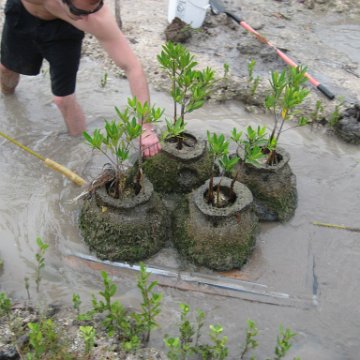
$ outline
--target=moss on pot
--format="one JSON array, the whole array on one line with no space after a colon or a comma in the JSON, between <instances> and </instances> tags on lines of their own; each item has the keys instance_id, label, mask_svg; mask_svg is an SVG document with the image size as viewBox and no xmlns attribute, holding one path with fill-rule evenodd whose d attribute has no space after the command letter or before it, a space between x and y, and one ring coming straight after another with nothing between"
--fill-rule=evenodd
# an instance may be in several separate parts
<instances>
[{"instance_id":1,"label":"moss on pot","mask_svg":"<svg viewBox=\"0 0 360 360\"><path fill-rule=\"evenodd\" d=\"M135 201L128 199L124 201L112 199L109 201L101 192L89 199L84 201L80 216L80 228L85 241L100 259L115 260L133 262L145 259L153 255L161 249L165 242L168 234L168 216L164 206L159 196L154 192L151 183L145 180L145 191L141 196L141 201Z\"/></svg>"},{"instance_id":2,"label":"moss on pot","mask_svg":"<svg viewBox=\"0 0 360 360\"><path fill-rule=\"evenodd\" d=\"M283 149L278 147L276 150L280 160L278 164L274 165L263 164L255 165L241 163L232 173L233 177L238 170L238 179L250 189L254 197L255 209L260 220L267 221L288 221L294 215L297 205L297 200L296 177L293 173L288 163L290 159L289 154Z\"/></svg>"},{"instance_id":3,"label":"moss on pot","mask_svg":"<svg viewBox=\"0 0 360 360\"><path fill-rule=\"evenodd\" d=\"M210 177L211 171L211 160L206 147L206 142L203 140L198 140L190 134L186 134L191 140L191 146L185 146L180 150L176 148L176 143L167 141L162 145L162 151L158 154L146 160L143 165L144 171L146 175L154 185L155 191L166 193L188 193L205 182Z\"/></svg>"},{"instance_id":4,"label":"moss on pot","mask_svg":"<svg viewBox=\"0 0 360 360\"><path fill-rule=\"evenodd\" d=\"M184 197L173 214L173 234L175 245L181 255L197 265L204 266L215 270L219 270L223 271L241 267L245 263L252 252L256 242L255 238L258 220L253 210L253 199L251 193L244 185L237 182L235 183L236 201L227 208L213 208L207 204L204 198L204 194L208 186L208 182L190 194ZM231 181L230 179L222 179L223 186L229 185Z\"/></svg>"}]
</instances>

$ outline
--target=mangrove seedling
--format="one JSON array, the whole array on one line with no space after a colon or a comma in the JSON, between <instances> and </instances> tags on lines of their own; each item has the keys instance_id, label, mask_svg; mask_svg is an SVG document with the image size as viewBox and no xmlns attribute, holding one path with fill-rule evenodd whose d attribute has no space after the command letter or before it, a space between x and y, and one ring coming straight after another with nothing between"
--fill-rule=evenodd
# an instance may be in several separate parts
<instances>
[{"instance_id":1,"label":"mangrove seedling","mask_svg":"<svg viewBox=\"0 0 360 360\"><path fill-rule=\"evenodd\" d=\"M339 97L338 101L333 112L330 115L329 120L328 122L330 127L334 127L339 121L341 118L342 107L344 106L345 102L345 101L344 97Z\"/></svg>"},{"instance_id":2,"label":"mangrove seedling","mask_svg":"<svg viewBox=\"0 0 360 360\"><path fill-rule=\"evenodd\" d=\"M256 349L258 347L258 343L256 339L254 338L256 337L258 333L258 329L257 329L254 321L250 320L247 321L247 326L245 339L245 343L243 347L241 352L240 359L243 360L250 350Z\"/></svg>"},{"instance_id":3,"label":"mangrove seedling","mask_svg":"<svg viewBox=\"0 0 360 360\"><path fill-rule=\"evenodd\" d=\"M310 117L313 122L318 122L322 119L323 115L324 107L321 101L319 100L316 101L316 102L314 111L310 114Z\"/></svg>"},{"instance_id":4,"label":"mangrove seedling","mask_svg":"<svg viewBox=\"0 0 360 360\"><path fill-rule=\"evenodd\" d=\"M197 310L196 323L193 325L189 319L189 315L190 309L189 305L181 303L179 306L181 313L180 311L179 337L170 337L169 335L165 335L163 339L166 346L169 350L167 355L170 360L187 359L192 355L196 354L200 352L201 345L199 345L199 339L201 335L201 330L204 324L205 312L201 310Z\"/></svg>"},{"instance_id":5,"label":"mangrove seedling","mask_svg":"<svg viewBox=\"0 0 360 360\"><path fill-rule=\"evenodd\" d=\"M162 294L153 291L154 287L158 284L156 281L149 282L150 273L147 272L144 264L142 262L140 265L140 273L137 282L137 286L141 293L142 297L142 301L141 306L142 312L139 314L137 314L138 318L138 323L142 324L144 333L144 341L147 345L148 341L149 343L151 330L159 326L155 320L156 316L160 313L160 307L162 298Z\"/></svg>"},{"instance_id":6,"label":"mangrove seedling","mask_svg":"<svg viewBox=\"0 0 360 360\"><path fill-rule=\"evenodd\" d=\"M228 349L226 346L228 340L227 336L222 336L223 328L221 325L211 325L209 326L210 330L209 336L211 341L211 344L200 346L200 352L203 359L210 359L223 360L227 358L228 354Z\"/></svg>"},{"instance_id":7,"label":"mangrove seedling","mask_svg":"<svg viewBox=\"0 0 360 360\"><path fill-rule=\"evenodd\" d=\"M279 330L279 334L277 337L277 343L274 350L275 355L274 360L279 360L285 357L285 356L290 349L292 345L290 341L295 335L296 337L296 333L293 333L290 328L289 330L288 328L284 329L282 325L280 325Z\"/></svg>"},{"instance_id":8,"label":"mangrove seedling","mask_svg":"<svg viewBox=\"0 0 360 360\"><path fill-rule=\"evenodd\" d=\"M58 327L53 320L44 318L37 322L31 322L26 325L29 327L28 338L29 346L26 354L26 359L30 360L51 359L67 359L72 360L76 358L70 351L67 343L67 339Z\"/></svg>"},{"instance_id":9,"label":"mangrove seedling","mask_svg":"<svg viewBox=\"0 0 360 360\"><path fill-rule=\"evenodd\" d=\"M72 302L73 308L77 313L78 316L80 313L80 306L82 302L79 294L74 293L72 296Z\"/></svg>"},{"instance_id":10,"label":"mangrove seedling","mask_svg":"<svg viewBox=\"0 0 360 360\"><path fill-rule=\"evenodd\" d=\"M298 66L285 69L280 73L276 71L272 71L270 80L271 90L271 94L266 97L265 101L265 105L268 110L270 110L274 118L274 124L265 150L268 151L267 164L272 165L276 164L277 160L276 155L276 150L280 135L284 131L283 129L284 123L294 115L300 116L299 117L297 126L302 126L308 123L307 119L302 116L295 110L304 100L309 93L308 89L303 86L307 79L305 75L307 70L306 67Z\"/></svg>"},{"instance_id":11,"label":"mangrove seedling","mask_svg":"<svg viewBox=\"0 0 360 360\"><path fill-rule=\"evenodd\" d=\"M85 350L84 348L85 356L89 357L90 354L93 348L95 343L96 331L93 326L80 326L79 328L81 337L83 338L85 345Z\"/></svg>"},{"instance_id":12,"label":"mangrove seedling","mask_svg":"<svg viewBox=\"0 0 360 360\"><path fill-rule=\"evenodd\" d=\"M230 143L223 134L219 134L213 133L212 136L208 130L207 135L209 152L212 160L212 170L207 193L207 202L212 205L218 207L224 206L224 201L220 198L221 190L221 181L225 173L229 173L236 165L241 159L237 156L229 156L229 147ZM214 183L214 179L217 167L220 166L220 178L219 182L215 187ZM230 189L229 197L228 201L232 201L235 195L233 190L234 180ZM216 196L213 194L216 186Z\"/></svg>"},{"instance_id":13,"label":"mangrove seedling","mask_svg":"<svg viewBox=\"0 0 360 360\"><path fill-rule=\"evenodd\" d=\"M100 84L101 88L105 88L106 84L107 85L108 78L108 74L109 73L105 72L102 77L100 81Z\"/></svg>"},{"instance_id":14,"label":"mangrove seedling","mask_svg":"<svg viewBox=\"0 0 360 360\"><path fill-rule=\"evenodd\" d=\"M5 315L8 315L11 311L12 306L11 301L4 292L0 292L0 318Z\"/></svg>"},{"instance_id":15,"label":"mangrove seedling","mask_svg":"<svg viewBox=\"0 0 360 360\"><path fill-rule=\"evenodd\" d=\"M99 129L95 129L91 137L87 132L82 133L86 141L92 148L103 154L109 161L104 168L103 172L91 185L89 191L92 191L101 186L106 185L108 194L117 199L124 196L125 190L131 188L136 196L143 189L142 182L143 178L142 163L142 142L143 124L158 122L165 110L152 106L152 107L146 102L143 104L134 97L128 99L128 103L126 108L123 112L116 107L117 120L105 121L105 134ZM137 141L137 171L130 171L131 167L128 162L131 148Z\"/></svg>"},{"instance_id":16,"label":"mangrove seedling","mask_svg":"<svg viewBox=\"0 0 360 360\"><path fill-rule=\"evenodd\" d=\"M215 72L209 66L203 70L196 70L195 68L198 64L188 50L182 44L174 44L168 41L162 48L161 52L157 57L158 61L168 77L171 85L170 94L173 100L173 117L172 121L166 120L167 125L167 129L163 135L165 139L175 138L177 141L177 148L182 149L184 139L182 135L185 129L185 115L193 111L202 107L205 103L213 89L215 81Z\"/></svg>"},{"instance_id":17,"label":"mangrove seedling","mask_svg":"<svg viewBox=\"0 0 360 360\"><path fill-rule=\"evenodd\" d=\"M35 255L36 260L37 262L36 275L35 279L37 292L39 292L39 290L41 279L41 271L45 266L45 254L48 247L48 244L44 243L40 237L37 237L36 241L39 248L38 252Z\"/></svg>"},{"instance_id":18,"label":"mangrove seedling","mask_svg":"<svg viewBox=\"0 0 360 360\"><path fill-rule=\"evenodd\" d=\"M230 139L237 145L236 154L238 154L241 149L241 156L239 162L247 164L251 164L255 166L259 164L266 156L263 151L264 146L266 146L267 142L266 131L266 127L260 127L259 125L255 131L251 126L248 126L245 135L245 139L243 139L243 132L233 128ZM237 181L241 169L238 167L234 177L231 184L231 189L233 189L235 181ZM231 170L235 166L237 162L229 169Z\"/></svg>"},{"instance_id":19,"label":"mangrove seedling","mask_svg":"<svg viewBox=\"0 0 360 360\"><path fill-rule=\"evenodd\" d=\"M248 83L250 88L250 92L252 96L254 96L258 87L259 83L261 79L258 75L254 79L254 67L255 69L256 61L253 59L251 59L248 63L247 67L248 73Z\"/></svg>"},{"instance_id":20,"label":"mangrove seedling","mask_svg":"<svg viewBox=\"0 0 360 360\"><path fill-rule=\"evenodd\" d=\"M245 134L241 131L238 132L236 128L233 128L230 139L237 145L237 153L240 148L242 151L242 157L241 159L243 163L251 164L256 165L260 163L262 159L266 157L262 149L266 146L268 141L266 133L266 126L260 127L259 125L255 130L249 125L246 129ZM244 134L245 138L242 138Z\"/></svg>"}]
</instances>

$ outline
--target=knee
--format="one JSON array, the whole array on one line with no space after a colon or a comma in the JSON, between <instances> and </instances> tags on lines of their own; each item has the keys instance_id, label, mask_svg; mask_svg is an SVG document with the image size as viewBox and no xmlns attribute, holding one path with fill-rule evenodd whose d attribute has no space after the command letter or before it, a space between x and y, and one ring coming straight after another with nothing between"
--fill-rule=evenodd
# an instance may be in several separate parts
<instances>
[{"instance_id":1,"label":"knee","mask_svg":"<svg viewBox=\"0 0 360 360\"><path fill-rule=\"evenodd\" d=\"M20 75L4 66L4 65L0 64L0 72L1 86L1 90L3 94L13 94L17 85L18 85L20 77Z\"/></svg>"},{"instance_id":2,"label":"knee","mask_svg":"<svg viewBox=\"0 0 360 360\"><path fill-rule=\"evenodd\" d=\"M70 95L68 96L54 96L53 101L54 103L60 110L65 109L69 106L72 101L72 96Z\"/></svg>"},{"instance_id":3,"label":"knee","mask_svg":"<svg viewBox=\"0 0 360 360\"><path fill-rule=\"evenodd\" d=\"M65 103L64 99L63 97L55 96L54 96L53 101L56 106L60 108L64 106L63 104Z\"/></svg>"}]
</instances>

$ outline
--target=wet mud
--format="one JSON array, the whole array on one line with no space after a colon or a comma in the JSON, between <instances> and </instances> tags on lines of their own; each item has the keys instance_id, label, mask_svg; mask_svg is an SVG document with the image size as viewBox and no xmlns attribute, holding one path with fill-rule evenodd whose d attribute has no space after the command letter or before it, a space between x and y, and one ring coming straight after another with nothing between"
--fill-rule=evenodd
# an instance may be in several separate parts
<instances>
[{"instance_id":1,"label":"wet mud","mask_svg":"<svg viewBox=\"0 0 360 360\"><path fill-rule=\"evenodd\" d=\"M355 227L359 227L360 179L360 146L347 143L329 133L326 128L312 126L287 131L281 139L281 145L290 153L292 169L297 179L298 205L294 215L286 224L275 223L261 224L254 252L240 272L224 275L200 269L186 269L169 242L166 248L147 262L148 267L172 269L175 278L161 278L160 290L165 294L160 319L161 329L153 334L152 345L163 347L162 337L164 333L175 334L179 303L189 303L192 308L201 308L207 312L207 323L221 323L228 338L231 354L239 354L239 339L243 339L247 319L253 319L258 325L260 349L255 353L260 359L272 355L279 323L297 333L291 355L307 359L357 359L359 354L358 325L360 321L358 280L360 248L359 233L314 225L314 221ZM85 260L90 253L80 234L78 220L81 205L73 199L83 190L5 140L0 138L0 257L5 263L0 279L0 291L6 291L9 295L25 299L24 277L28 276L33 285L36 265L36 237L41 236L49 245L42 283L42 299L71 303L72 293L79 293L85 303L102 288L99 270L108 270L119 289L118 299L126 305L135 306L140 303L133 271ZM312 18L309 11L320 11L321 4L317 3L314 10L303 8L294 12L287 2L269 1L263 21L258 21L260 30L299 61L309 66L309 70L337 95L343 95L348 103L359 102L359 36L358 13L333 13ZM39 153L64 165L90 181L101 171L103 159L94 153L78 138L68 138L63 121L51 101L48 72L45 66L43 74L33 78L23 78L15 95L0 98L1 130ZM111 65L93 61L84 56L78 78L78 97L86 112L89 130L102 126L105 119L113 119L114 106L125 106L129 91L127 82L111 71ZM165 108L168 118L173 110L169 96L155 90L163 88L154 58L159 49L160 33L166 26L166 4L149 1L150 12L124 1L123 19L130 18L124 25L136 50L146 47L149 51L144 55L147 71L152 82L152 102ZM217 42L200 33L194 34L188 44L191 50L195 50L205 64L222 64L224 60L232 63L233 70L241 78L246 75L246 62L253 54L245 56L246 44L242 42L245 37L250 50L256 44L238 28L224 20L213 28L219 35ZM270 125L269 119L258 109L237 101L229 101L221 105L210 104L190 115L188 129L204 137L204 129L227 133L234 127L242 128L248 125ZM258 75L267 74L270 65L281 66L273 54L257 57ZM252 25L259 1L243 1L241 13ZM312 103L321 98L329 114L334 108L334 102L327 102L316 91L312 91ZM270 14L280 12L297 20L292 22ZM140 32L147 32L155 38L145 43ZM107 84L103 89L100 84L105 72L109 72ZM229 3L238 12L238 2ZM32 285L31 289L34 299L38 298ZM152 13L161 5L163 12ZM144 20L135 28L139 16ZM137 19L129 14L137 11ZM233 39L241 39L240 45Z\"/></svg>"}]
</instances>

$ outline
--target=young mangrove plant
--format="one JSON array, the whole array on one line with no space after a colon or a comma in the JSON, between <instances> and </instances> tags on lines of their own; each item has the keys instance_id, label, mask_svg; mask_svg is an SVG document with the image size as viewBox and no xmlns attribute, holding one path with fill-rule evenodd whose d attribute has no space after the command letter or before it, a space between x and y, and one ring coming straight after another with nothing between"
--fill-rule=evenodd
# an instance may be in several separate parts
<instances>
[{"instance_id":1,"label":"young mangrove plant","mask_svg":"<svg viewBox=\"0 0 360 360\"><path fill-rule=\"evenodd\" d=\"M100 84L101 88L105 88L107 84L108 78L108 74L109 73L105 72L102 77L100 81Z\"/></svg>"},{"instance_id":2,"label":"young mangrove plant","mask_svg":"<svg viewBox=\"0 0 360 360\"><path fill-rule=\"evenodd\" d=\"M162 294L154 292L154 288L158 282L149 282L149 275L146 271L145 265L141 264L139 278L138 276L137 285L142 295L141 312L130 312L118 301L113 299L117 291L117 287L109 278L107 273L103 271L101 275L103 279L104 290L99 292L102 298L100 301L93 294L92 301L92 309L86 313L78 315L79 321L88 321L93 319L95 315L100 313L105 315L102 323L108 335L118 340L119 347L126 352L133 351L148 343L151 331L157 327L156 317L160 312L160 303L162 298Z\"/></svg>"},{"instance_id":3,"label":"young mangrove plant","mask_svg":"<svg viewBox=\"0 0 360 360\"><path fill-rule=\"evenodd\" d=\"M141 343L140 338L140 334L135 323L134 325L130 314L128 314L124 306L118 301L113 299L114 295L116 294L117 288L115 284L109 278L107 273L103 271L101 275L103 279L104 290L99 292L103 300L98 300L93 294L92 299L92 309L86 313L78 315L78 319L81 321L88 321L93 319L96 314L104 314L104 318L102 321L102 325L105 329L109 337L113 337L118 340L119 350L121 346L125 350L130 349L132 350L140 347Z\"/></svg>"},{"instance_id":4,"label":"young mangrove plant","mask_svg":"<svg viewBox=\"0 0 360 360\"><path fill-rule=\"evenodd\" d=\"M91 137L86 131L82 134L90 147L105 155L109 161L104 168L103 172L91 185L89 191L93 191L98 187L105 185L107 189L108 194L117 199L125 195L125 190L132 189L136 196L141 191L142 187L143 174L142 167L142 141L143 127L145 124L157 122L161 117L164 110L151 106L146 102L143 104L134 97L128 99L128 103L126 108L123 112L116 107L117 120L105 121L105 134L99 129L95 129ZM137 171L130 171L131 167L128 163L130 151L136 140L137 144Z\"/></svg>"},{"instance_id":5,"label":"young mangrove plant","mask_svg":"<svg viewBox=\"0 0 360 360\"><path fill-rule=\"evenodd\" d=\"M175 138L177 142L177 148L181 149L184 142L183 134L185 130L185 115L203 106L213 90L213 86L215 82L215 72L209 66L203 70L194 69L198 64L188 50L182 44L174 44L168 41L162 48L161 52L157 57L158 61L168 77L171 85L170 94L173 100L173 117L172 121L166 120L167 125L167 129L163 135L165 139Z\"/></svg>"},{"instance_id":6,"label":"young mangrove plant","mask_svg":"<svg viewBox=\"0 0 360 360\"><path fill-rule=\"evenodd\" d=\"M247 326L245 338L245 343L242 350L240 355L240 359L243 360L250 350L254 350L258 347L258 343L256 339L254 338L256 337L258 333L258 329L257 329L255 324L253 320L248 320L247 322Z\"/></svg>"},{"instance_id":7,"label":"young mangrove plant","mask_svg":"<svg viewBox=\"0 0 360 360\"><path fill-rule=\"evenodd\" d=\"M235 154L240 154L240 162L244 164L251 164L255 166L259 164L266 156L263 151L264 146L267 144L266 127L262 127L258 126L256 130L249 126L248 126L245 134L245 138L243 138L243 132L233 128L230 138L236 145L237 147ZM241 170L239 166L233 178L231 186L233 189L234 182L238 180L239 174Z\"/></svg>"},{"instance_id":8,"label":"young mangrove plant","mask_svg":"<svg viewBox=\"0 0 360 360\"><path fill-rule=\"evenodd\" d=\"M169 350L167 355L170 360L183 360L188 359L191 355L199 353L200 346L199 341L201 334L201 330L204 324L205 314L202 310L197 310L196 323L192 324L189 317L190 308L188 304L183 304L179 304L180 312L179 337L172 337L166 334L163 339L166 346Z\"/></svg>"},{"instance_id":9,"label":"young mangrove plant","mask_svg":"<svg viewBox=\"0 0 360 360\"><path fill-rule=\"evenodd\" d=\"M313 112L311 112L310 117L312 122L319 122L323 117L324 106L321 101L322 100L317 100Z\"/></svg>"},{"instance_id":10,"label":"young mangrove plant","mask_svg":"<svg viewBox=\"0 0 360 360\"><path fill-rule=\"evenodd\" d=\"M254 70L256 63L257 62L253 59L251 59L248 63L247 67L248 73L248 82L250 89L250 93L253 97L255 94L261 79L259 76L254 77Z\"/></svg>"},{"instance_id":11,"label":"young mangrove plant","mask_svg":"<svg viewBox=\"0 0 360 360\"><path fill-rule=\"evenodd\" d=\"M144 341L144 330L154 328L156 324L154 318L158 313L159 308L155 306L148 306L142 307L142 314L147 313L147 316L134 316L134 312L125 309L118 301L112 300L116 292L116 285L111 281L106 272L101 272L105 288L98 293L103 297L99 301L93 296L93 309L77 318L79 321L84 320L88 322L79 326L79 335L84 341L84 350L82 354L77 350L73 348L73 340L66 333L66 324L75 324L71 321L65 323L55 317L51 319L41 316L32 322L25 322L30 317L27 310L23 316L18 312L19 308L12 308L12 303L5 293L0 292L0 319L3 325L9 326L9 331L13 334L11 342L15 347L19 358L29 360L58 359L65 360L80 359L86 360L94 358L92 353L99 328L99 338L104 329L113 338L107 349L118 352L114 355L123 358L119 350L127 352L134 351L145 345ZM167 334L162 338L168 350L167 358L171 360L204 359L222 360L227 359L255 359L251 352L259 346L256 337L258 332L255 323L248 319L244 342L237 357L229 353L227 346L228 339L223 334L224 330L221 325L209 324L208 342L200 341L205 322L205 312L198 309L195 315L191 314L189 305L182 303L180 307L180 320L178 326L178 335L173 337ZM292 346L292 341L296 334L289 329L280 326L273 354L265 359L279 360L284 358ZM144 265L141 265L139 278L137 282L142 294L144 304L152 301L156 282L149 282L149 278ZM155 296L154 304L158 304L159 296ZM102 319L102 323L98 324L98 319ZM20 338L27 339L19 342ZM100 312L104 316L98 316ZM90 319L94 322L89 324Z\"/></svg>"},{"instance_id":12,"label":"young mangrove plant","mask_svg":"<svg viewBox=\"0 0 360 360\"><path fill-rule=\"evenodd\" d=\"M75 293L72 296L72 302L73 308L76 312L78 316L80 313L80 306L82 302L81 301L80 295Z\"/></svg>"},{"instance_id":13,"label":"young mangrove plant","mask_svg":"<svg viewBox=\"0 0 360 360\"><path fill-rule=\"evenodd\" d=\"M41 277L41 272L42 270L45 266L45 255L46 251L48 248L48 244L44 243L40 237L37 237L36 242L38 246L39 249L35 256L37 262L37 266L35 275L36 289L38 293L39 291L40 283L42 278Z\"/></svg>"},{"instance_id":14,"label":"young mangrove plant","mask_svg":"<svg viewBox=\"0 0 360 360\"><path fill-rule=\"evenodd\" d=\"M307 70L306 67L299 66L295 68L291 67L285 69L280 73L276 71L272 71L270 80L271 92L265 99L265 107L273 113L274 121L273 126L266 149L268 155L267 160L267 164L272 165L277 164L276 151L280 135L284 131L283 127L286 121L295 115L299 116L297 126L302 126L307 124L308 120L299 114L296 109L304 100L309 93L308 89L304 87L304 84L307 80L305 74Z\"/></svg>"},{"instance_id":15,"label":"young mangrove plant","mask_svg":"<svg viewBox=\"0 0 360 360\"><path fill-rule=\"evenodd\" d=\"M11 301L4 292L0 292L0 318L3 316L8 315L10 314L12 306Z\"/></svg>"},{"instance_id":16,"label":"young mangrove plant","mask_svg":"<svg viewBox=\"0 0 360 360\"><path fill-rule=\"evenodd\" d=\"M26 353L26 359L29 360L56 359L61 359L76 360L76 356L70 353L68 340L51 319L42 319L38 322L28 323L29 332L28 335L29 340L28 343L28 349L23 349Z\"/></svg>"},{"instance_id":17,"label":"young mangrove plant","mask_svg":"<svg viewBox=\"0 0 360 360\"><path fill-rule=\"evenodd\" d=\"M221 192L221 183L222 179L226 173L230 173L232 169L236 166L240 159L238 156L229 156L229 147L230 143L223 134L217 134L215 133L211 134L208 130L207 135L209 152L212 160L212 171L206 196L207 196L207 202L212 205L218 207L222 207L229 203L233 201L235 195L233 189L235 181L233 181L229 190L228 196ZM218 184L214 185L214 179L218 165L220 168L220 179ZM216 196L214 195L216 190Z\"/></svg>"},{"instance_id":18,"label":"young mangrove plant","mask_svg":"<svg viewBox=\"0 0 360 360\"><path fill-rule=\"evenodd\" d=\"M334 127L338 123L341 118L341 115L345 101L344 97L339 97L338 101L333 112L330 114L328 122L330 127Z\"/></svg>"},{"instance_id":19,"label":"young mangrove plant","mask_svg":"<svg viewBox=\"0 0 360 360\"><path fill-rule=\"evenodd\" d=\"M95 343L96 333L96 331L93 326L80 326L79 328L80 332L80 336L83 338L85 345L85 350L84 348L85 356L85 357L90 358L90 355Z\"/></svg>"},{"instance_id":20,"label":"young mangrove plant","mask_svg":"<svg viewBox=\"0 0 360 360\"><path fill-rule=\"evenodd\" d=\"M275 355L274 360L279 360L285 357L285 356L290 349L292 345L290 341L295 335L296 337L296 333L294 333L289 329L288 328L284 329L282 325L280 325L279 330L279 334L277 337L277 343L274 351Z\"/></svg>"},{"instance_id":21,"label":"young mangrove plant","mask_svg":"<svg viewBox=\"0 0 360 360\"><path fill-rule=\"evenodd\" d=\"M144 330L144 339L143 339L146 344L149 342L151 330L155 329L158 325L155 320L156 316L160 313L160 307L162 298L162 294L153 291L154 287L158 284L156 281L149 283L150 273L147 273L145 266L142 262L140 265L140 273L138 277L137 286L141 293L142 297L141 309L141 313L137 314L138 318L138 323L143 324Z\"/></svg>"}]
</instances>

